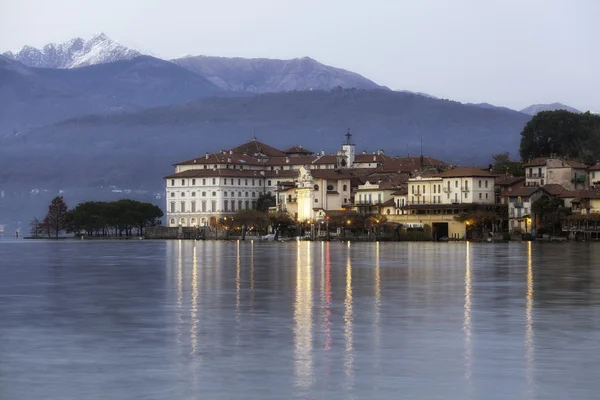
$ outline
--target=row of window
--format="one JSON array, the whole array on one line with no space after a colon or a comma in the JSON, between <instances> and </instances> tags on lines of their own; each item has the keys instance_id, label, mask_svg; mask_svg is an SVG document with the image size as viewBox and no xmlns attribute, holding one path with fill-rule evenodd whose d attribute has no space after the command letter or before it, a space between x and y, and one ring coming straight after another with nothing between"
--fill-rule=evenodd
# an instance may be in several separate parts
<instances>
[{"instance_id":1,"label":"row of window","mask_svg":"<svg viewBox=\"0 0 600 400\"><path fill-rule=\"evenodd\" d=\"M411 185L412 194L426 194L426 185L418 186L420 185ZM442 192L441 187L441 183L432 185L434 195ZM478 183L478 187L481 188L483 187L488 188L489 182L488 180L483 181L479 179ZM464 181L464 189L468 191L469 189L469 181ZM447 183L447 189L451 191L451 183L449 180ZM455 181L455 188L458 188L459 184L459 181ZM416 192L415 190L416 187Z\"/></svg>"},{"instance_id":2,"label":"row of window","mask_svg":"<svg viewBox=\"0 0 600 400\"><path fill-rule=\"evenodd\" d=\"M259 186L264 182L261 180L253 179L249 179L223 178L222 185L230 185L235 186L237 180L237 186L242 186L242 180L245 186L251 185L252 186L256 186L257 180ZM195 179L190 179L191 183L191 186L196 186L197 181L203 185L207 185L207 182L211 182L212 186L217 184L217 178L203 178L198 180L194 178ZM186 179L181 179L181 186L185 186L187 181ZM176 179L171 179L171 186L175 186L176 183ZM267 186L272 186L272 180L267 180Z\"/></svg>"},{"instance_id":3,"label":"row of window","mask_svg":"<svg viewBox=\"0 0 600 400\"><path fill-rule=\"evenodd\" d=\"M510 217L514 217L516 216L518 218L522 217L524 215L528 215L529 213L529 209L527 208L522 208L524 209L518 208L516 214L514 208L511 208L510 211Z\"/></svg>"},{"instance_id":4,"label":"row of window","mask_svg":"<svg viewBox=\"0 0 600 400\"><path fill-rule=\"evenodd\" d=\"M252 201L246 200L247 201L237 200L237 204L235 200L227 201L229 200L224 200L223 205L223 212L233 212L245 209L256 209L256 201ZM197 202L192 200L190 212L194 213L199 211L204 212L210 211L211 212L217 212L217 201L210 201L210 210L209 210L207 201L200 202L200 209L197 209ZM179 212L183 213L187 212L186 202L180 202L180 207L178 211L176 208L176 202L170 202L170 212L173 213Z\"/></svg>"},{"instance_id":5,"label":"row of window","mask_svg":"<svg viewBox=\"0 0 600 400\"><path fill-rule=\"evenodd\" d=\"M334 191L335 189L334 185L327 185L327 191ZM315 190L313 191L319 191L319 185L314 185L313 189ZM343 187L342 191L346 192L347 190L347 185L343 185Z\"/></svg>"},{"instance_id":6,"label":"row of window","mask_svg":"<svg viewBox=\"0 0 600 400\"><path fill-rule=\"evenodd\" d=\"M257 197L257 192L247 192L249 191L244 192L238 191L237 193L237 197L250 197L254 198ZM230 198L231 197L236 197L236 192L234 191L229 192L224 190L223 195L224 197L228 197L230 192L231 194ZM205 197L207 196L207 192L203 191L204 192L198 192L201 193L201 197ZM181 191L180 196L182 197L186 197L186 193ZM216 197L217 194L214 190L212 193L211 191L212 197ZM191 197L196 197L196 192L191 192ZM171 197L175 197L175 192L171 192Z\"/></svg>"},{"instance_id":7,"label":"row of window","mask_svg":"<svg viewBox=\"0 0 600 400\"><path fill-rule=\"evenodd\" d=\"M372 195L371 193L365 194L364 195L359 193L358 197L358 201L359 203L366 202L371 203L372 201ZM380 203L381 203L382 199L382 195L381 193L377 193L377 202Z\"/></svg>"}]
</instances>

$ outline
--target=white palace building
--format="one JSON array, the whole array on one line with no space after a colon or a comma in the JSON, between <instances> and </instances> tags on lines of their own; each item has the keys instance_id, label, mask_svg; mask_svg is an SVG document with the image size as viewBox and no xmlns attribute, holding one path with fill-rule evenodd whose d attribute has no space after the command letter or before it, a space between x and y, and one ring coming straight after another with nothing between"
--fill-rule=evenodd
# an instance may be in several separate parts
<instances>
[{"instance_id":1,"label":"white palace building","mask_svg":"<svg viewBox=\"0 0 600 400\"><path fill-rule=\"evenodd\" d=\"M249 142L228 150L212 153L175 164L175 173L164 178L166 182L166 214L168 227L213 225L219 218L232 216L240 210L254 209L260 193L271 193L276 197L279 209L287 211L299 220L312 219L325 210L337 210L351 207L353 202L353 189L368 180L377 181L377 175L391 173L408 177L408 173L422 169L423 165L441 167L443 162L427 157L400 158L387 156L383 152L355 154L355 146L351 141L351 136L348 132L346 141L336 154L314 153L300 146L295 146L282 151L260 142L255 138ZM299 196L304 198L303 207L298 207Z\"/></svg>"}]
</instances>

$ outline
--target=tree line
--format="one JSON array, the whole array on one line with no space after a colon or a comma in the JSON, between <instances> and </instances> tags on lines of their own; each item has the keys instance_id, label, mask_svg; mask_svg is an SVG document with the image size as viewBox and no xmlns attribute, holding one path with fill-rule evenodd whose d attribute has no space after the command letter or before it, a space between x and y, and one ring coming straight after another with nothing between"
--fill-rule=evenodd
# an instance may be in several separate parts
<instances>
[{"instance_id":1,"label":"tree line","mask_svg":"<svg viewBox=\"0 0 600 400\"><path fill-rule=\"evenodd\" d=\"M520 154L521 158L524 162L537 157L547 157L553 155L565 158L577 159L589 165L596 163L600 158L600 115L596 115L589 112L583 113L575 113L563 110L539 112L525 126L521 133Z\"/></svg>"},{"instance_id":2,"label":"tree line","mask_svg":"<svg viewBox=\"0 0 600 400\"><path fill-rule=\"evenodd\" d=\"M53 237L59 237L62 232L78 235L83 234L87 236L99 236L106 237L111 236L126 237L143 234L145 228L160 225L163 214L162 210L154 204L127 199L110 202L101 202L91 201L78 204L75 208L69 210L62 196L57 196L49 203L47 214L41 221L36 217L30 224L31 234L35 237L44 236Z\"/></svg>"}]
</instances>

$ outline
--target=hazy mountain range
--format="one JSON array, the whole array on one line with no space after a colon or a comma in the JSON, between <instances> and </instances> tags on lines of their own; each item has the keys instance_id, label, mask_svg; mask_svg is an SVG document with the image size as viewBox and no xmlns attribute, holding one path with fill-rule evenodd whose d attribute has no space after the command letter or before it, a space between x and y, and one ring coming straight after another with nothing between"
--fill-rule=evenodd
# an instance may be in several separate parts
<instances>
[{"instance_id":1,"label":"hazy mountain range","mask_svg":"<svg viewBox=\"0 0 600 400\"><path fill-rule=\"evenodd\" d=\"M330 89L337 86L349 88L370 89L382 88L380 86L358 74L341 69L324 65L308 57L289 60L232 58L201 56L187 57L171 60L174 63L205 77L215 85L225 90L236 91L244 91L254 93L262 93L288 91Z\"/></svg>"},{"instance_id":2,"label":"hazy mountain range","mask_svg":"<svg viewBox=\"0 0 600 400\"><path fill-rule=\"evenodd\" d=\"M487 165L492 153L508 151L517 156L521 130L535 110L520 112L487 104L469 105L405 91L393 91L355 73L325 65L307 57L290 60L251 59L196 56L168 61L145 55L114 42L104 35L97 35L89 40L75 39L60 45L49 44L42 49L27 47L0 57L0 191L6 191L0 201L0 222L7 215L16 216L15 207L22 207L31 188L45 188L51 190L88 188L89 198L99 198L95 188L117 186L162 192L162 176L172 172L171 163L248 141L255 133L261 141L280 147L302 145L312 150L337 151L347 129L351 127L359 150L373 151L382 148L392 155L418 154L422 135L425 153L454 163Z\"/></svg>"},{"instance_id":3,"label":"hazy mountain range","mask_svg":"<svg viewBox=\"0 0 600 400\"><path fill-rule=\"evenodd\" d=\"M569 106L559 103L553 103L549 104L538 104L532 105L520 110L520 112L533 116L540 112L545 111L566 110L575 113L581 113L581 111Z\"/></svg>"}]
</instances>

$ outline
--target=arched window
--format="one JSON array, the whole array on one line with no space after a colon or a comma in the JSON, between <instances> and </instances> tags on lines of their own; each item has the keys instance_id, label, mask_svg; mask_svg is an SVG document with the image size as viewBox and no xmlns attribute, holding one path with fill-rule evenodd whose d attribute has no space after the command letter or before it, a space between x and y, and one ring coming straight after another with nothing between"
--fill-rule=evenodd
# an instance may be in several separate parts
<instances>
[{"instance_id":1,"label":"arched window","mask_svg":"<svg viewBox=\"0 0 600 400\"><path fill-rule=\"evenodd\" d=\"M315 191L319 191L319 186L318 185L314 185L314 189Z\"/></svg>"},{"instance_id":2,"label":"arched window","mask_svg":"<svg viewBox=\"0 0 600 400\"><path fill-rule=\"evenodd\" d=\"M347 185L343 185L343 191L347 191Z\"/></svg>"},{"instance_id":3,"label":"arched window","mask_svg":"<svg viewBox=\"0 0 600 400\"><path fill-rule=\"evenodd\" d=\"M176 219L172 218L170 220L170 225L175 225L175 220Z\"/></svg>"},{"instance_id":4,"label":"arched window","mask_svg":"<svg viewBox=\"0 0 600 400\"><path fill-rule=\"evenodd\" d=\"M229 202L228 200L224 200L224 211L227 212L229 211Z\"/></svg>"},{"instance_id":5,"label":"arched window","mask_svg":"<svg viewBox=\"0 0 600 400\"><path fill-rule=\"evenodd\" d=\"M386 212L387 212L387 215L390 215L390 209L388 208Z\"/></svg>"},{"instance_id":6,"label":"arched window","mask_svg":"<svg viewBox=\"0 0 600 400\"><path fill-rule=\"evenodd\" d=\"M334 186L332 185L327 185L327 189L328 191L332 191L334 190Z\"/></svg>"}]
</instances>

